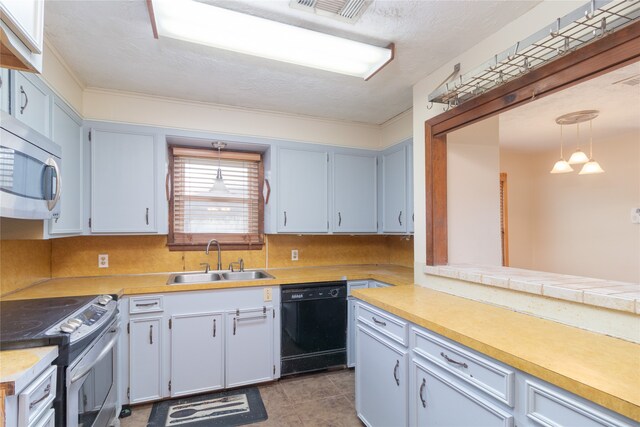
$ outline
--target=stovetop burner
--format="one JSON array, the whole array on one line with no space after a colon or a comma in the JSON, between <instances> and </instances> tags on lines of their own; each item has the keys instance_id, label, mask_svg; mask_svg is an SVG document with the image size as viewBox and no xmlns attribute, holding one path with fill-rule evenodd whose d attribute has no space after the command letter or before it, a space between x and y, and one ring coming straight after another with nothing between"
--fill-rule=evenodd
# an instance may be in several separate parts
<instances>
[{"instance_id":1,"label":"stovetop burner","mask_svg":"<svg viewBox=\"0 0 640 427\"><path fill-rule=\"evenodd\" d=\"M41 336L50 328L93 300L95 296L85 297L32 299L34 300L0 301L0 343L36 338Z\"/></svg>"}]
</instances>

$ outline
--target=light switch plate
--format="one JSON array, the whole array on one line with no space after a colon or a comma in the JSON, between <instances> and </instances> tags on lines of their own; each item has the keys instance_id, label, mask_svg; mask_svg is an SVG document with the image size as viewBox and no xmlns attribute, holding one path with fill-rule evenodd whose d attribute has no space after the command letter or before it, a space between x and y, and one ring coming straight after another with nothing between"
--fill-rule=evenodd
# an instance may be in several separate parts
<instances>
[{"instance_id":1,"label":"light switch plate","mask_svg":"<svg viewBox=\"0 0 640 427\"><path fill-rule=\"evenodd\" d=\"M297 261L298 259L298 250L296 249L292 249L291 254L291 260L293 261Z\"/></svg>"},{"instance_id":2,"label":"light switch plate","mask_svg":"<svg viewBox=\"0 0 640 427\"><path fill-rule=\"evenodd\" d=\"M269 302L272 301L272 288L264 288L264 300L265 302Z\"/></svg>"},{"instance_id":3,"label":"light switch plate","mask_svg":"<svg viewBox=\"0 0 640 427\"><path fill-rule=\"evenodd\" d=\"M98 257L98 267L101 268L108 268L109 266L109 261L108 254L99 254Z\"/></svg>"}]
</instances>

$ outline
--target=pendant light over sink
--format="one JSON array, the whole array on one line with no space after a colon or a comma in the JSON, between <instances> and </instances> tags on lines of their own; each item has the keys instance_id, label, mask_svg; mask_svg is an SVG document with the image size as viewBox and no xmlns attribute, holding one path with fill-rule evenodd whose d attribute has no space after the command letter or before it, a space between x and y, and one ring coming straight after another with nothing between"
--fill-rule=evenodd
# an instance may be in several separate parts
<instances>
[{"instance_id":1,"label":"pendant light over sink","mask_svg":"<svg viewBox=\"0 0 640 427\"><path fill-rule=\"evenodd\" d=\"M593 141L592 120L599 116L599 111L595 110L583 110L566 114L556 118L556 123L560 125L561 131L560 159L555 163L553 169L549 172L553 174L567 173L573 171L572 164L584 164L579 175L603 173L604 171L600 166L593 158ZM577 142L577 146L576 150L571 156L568 162L564 160L563 153L563 127L566 125L573 125L576 124ZM580 139L579 124L588 121L590 122L590 151L589 158L580 148Z\"/></svg>"},{"instance_id":2,"label":"pendant light over sink","mask_svg":"<svg viewBox=\"0 0 640 427\"><path fill-rule=\"evenodd\" d=\"M218 165L217 174L213 185L209 191L209 194L214 196L221 197L229 196L230 192L225 183L222 176L221 165L221 149L226 148L226 143L219 141L215 141L217 142L212 143L212 147L218 150Z\"/></svg>"}]
</instances>

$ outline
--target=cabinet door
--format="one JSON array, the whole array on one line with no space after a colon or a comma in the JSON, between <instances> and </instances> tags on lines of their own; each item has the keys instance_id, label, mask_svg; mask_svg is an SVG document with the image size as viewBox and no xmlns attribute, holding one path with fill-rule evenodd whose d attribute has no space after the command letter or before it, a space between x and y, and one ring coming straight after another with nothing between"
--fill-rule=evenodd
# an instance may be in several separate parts
<instances>
[{"instance_id":1,"label":"cabinet door","mask_svg":"<svg viewBox=\"0 0 640 427\"><path fill-rule=\"evenodd\" d=\"M60 105L56 102L53 107L53 113L52 140L62 147L63 166L61 170L61 180L64 189L60 201L61 207L59 217L50 221L49 234L80 234L82 230L82 144L81 125Z\"/></svg>"},{"instance_id":2,"label":"cabinet door","mask_svg":"<svg viewBox=\"0 0 640 427\"><path fill-rule=\"evenodd\" d=\"M282 232L328 232L328 215L327 211L328 195L328 153L289 149L279 149L278 176L278 220L277 231Z\"/></svg>"},{"instance_id":3,"label":"cabinet door","mask_svg":"<svg viewBox=\"0 0 640 427\"><path fill-rule=\"evenodd\" d=\"M224 363L223 344L224 330L222 322L224 315L216 313L194 314L176 315L171 318L171 396L177 396L224 388Z\"/></svg>"},{"instance_id":4,"label":"cabinet door","mask_svg":"<svg viewBox=\"0 0 640 427\"><path fill-rule=\"evenodd\" d=\"M50 101L50 97L41 84L37 84L28 79L20 71L13 74L14 79L13 90L13 115L28 126L45 136L50 138L50 116L51 110ZM35 80L37 78L31 77Z\"/></svg>"},{"instance_id":5,"label":"cabinet door","mask_svg":"<svg viewBox=\"0 0 640 427\"><path fill-rule=\"evenodd\" d=\"M0 3L0 9L2 12L2 19L31 52L41 54L43 46L43 26L44 4L44 0L2 0Z\"/></svg>"},{"instance_id":6,"label":"cabinet door","mask_svg":"<svg viewBox=\"0 0 640 427\"><path fill-rule=\"evenodd\" d=\"M273 308L258 309L242 310L239 314L235 312L227 314L226 367L226 386L231 387L267 381L273 379L275 368L273 357Z\"/></svg>"},{"instance_id":7,"label":"cabinet door","mask_svg":"<svg viewBox=\"0 0 640 427\"><path fill-rule=\"evenodd\" d=\"M156 232L156 146L154 136L147 134L133 134L92 129L91 134L91 174L92 178L91 205L91 231L99 233L104 232Z\"/></svg>"},{"instance_id":8,"label":"cabinet door","mask_svg":"<svg viewBox=\"0 0 640 427\"><path fill-rule=\"evenodd\" d=\"M389 342L359 323L357 327L356 342L356 410L359 417L369 426L395 426L399 427L408 425L408 401L407 350Z\"/></svg>"},{"instance_id":9,"label":"cabinet door","mask_svg":"<svg viewBox=\"0 0 640 427\"><path fill-rule=\"evenodd\" d=\"M415 426L480 427L512 427L514 422L512 415L479 397L466 386L458 383L448 374L439 372L419 363L414 360L412 364L414 380L412 382L413 388L410 392L411 405L413 413L412 422Z\"/></svg>"},{"instance_id":10,"label":"cabinet door","mask_svg":"<svg viewBox=\"0 0 640 427\"><path fill-rule=\"evenodd\" d=\"M335 154L334 158L333 181L334 212L333 223L333 231L338 232L377 232L376 169L376 156Z\"/></svg>"},{"instance_id":11,"label":"cabinet door","mask_svg":"<svg viewBox=\"0 0 640 427\"><path fill-rule=\"evenodd\" d=\"M406 232L408 220L411 220L411 215L407 215L406 206L406 198L407 190L406 183L407 165L406 146L402 146L397 150L383 155L382 160L382 179L383 193L382 197L383 209L383 232Z\"/></svg>"},{"instance_id":12,"label":"cabinet door","mask_svg":"<svg viewBox=\"0 0 640 427\"><path fill-rule=\"evenodd\" d=\"M10 104L9 102L10 98L9 93L10 95L9 83L10 85L9 76L9 70L5 68L0 68L0 109L6 112L10 112Z\"/></svg>"},{"instance_id":13,"label":"cabinet door","mask_svg":"<svg viewBox=\"0 0 640 427\"><path fill-rule=\"evenodd\" d=\"M407 231L413 234L415 226L414 203L413 196L414 198L413 172L413 147L411 143L407 147L407 214Z\"/></svg>"},{"instance_id":14,"label":"cabinet door","mask_svg":"<svg viewBox=\"0 0 640 427\"><path fill-rule=\"evenodd\" d=\"M129 345L130 351L130 402L135 403L162 398L162 352L162 317L156 317L130 319L130 341Z\"/></svg>"}]
</instances>

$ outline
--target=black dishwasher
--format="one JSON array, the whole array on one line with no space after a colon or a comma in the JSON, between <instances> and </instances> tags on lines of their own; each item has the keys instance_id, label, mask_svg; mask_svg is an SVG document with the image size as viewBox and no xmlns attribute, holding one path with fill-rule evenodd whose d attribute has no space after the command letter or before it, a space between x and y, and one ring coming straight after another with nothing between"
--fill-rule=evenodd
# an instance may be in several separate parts
<instances>
[{"instance_id":1,"label":"black dishwasher","mask_svg":"<svg viewBox=\"0 0 640 427\"><path fill-rule=\"evenodd\" d=\"M318 370L336 366L346 365L347 300L347 291L346 282L327 282L281 286L281 376Z\"/></svg>"}]
</instances>

